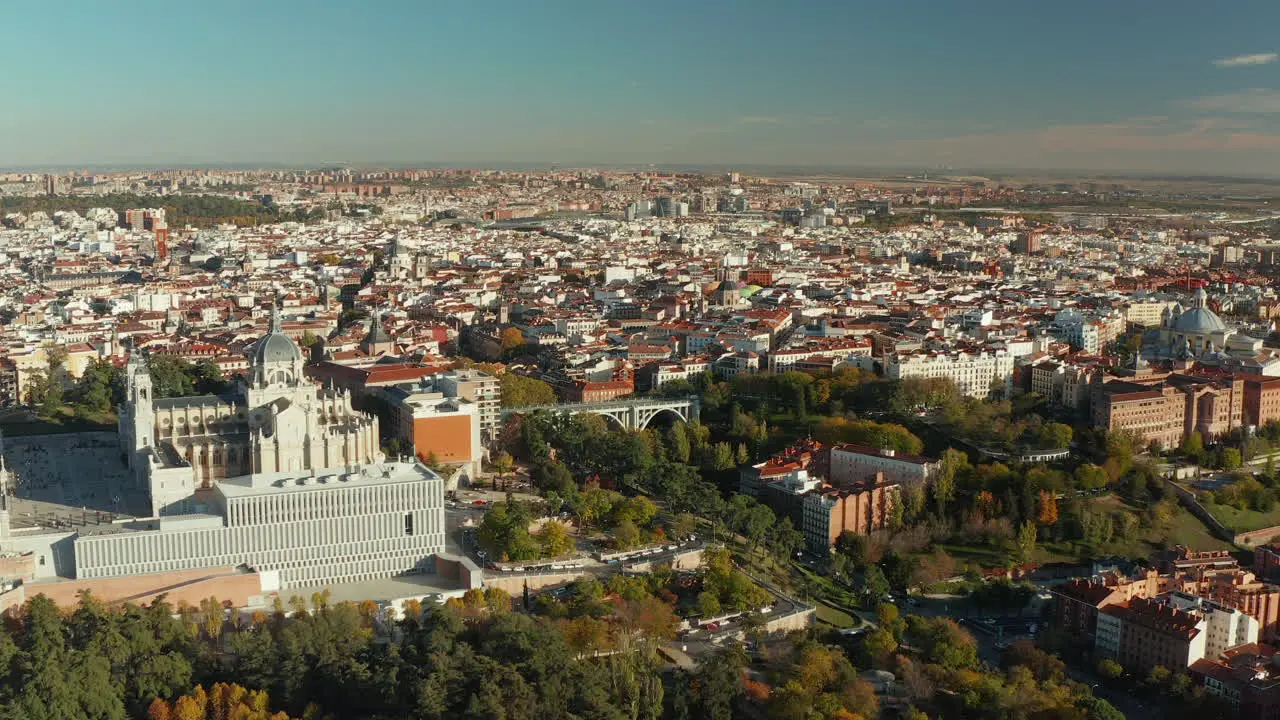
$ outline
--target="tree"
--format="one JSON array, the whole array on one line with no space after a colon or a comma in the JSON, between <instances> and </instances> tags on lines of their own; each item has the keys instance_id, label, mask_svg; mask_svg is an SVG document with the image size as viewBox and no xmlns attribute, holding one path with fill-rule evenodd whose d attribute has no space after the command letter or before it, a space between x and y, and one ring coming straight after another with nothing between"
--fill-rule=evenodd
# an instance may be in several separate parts
<instances>
[{"instance_id":1,"label":"tree","mask_svg":"<svg viewBox=\"0 0 1280 720\"><path fill-rule=\"evenodd\" d=\"M500 342L504 354L508 354L522 347L526 344L526 340L522 332L517 327L507 327L502 330L500 334Z\"/></svg>"},{"instance_id":2,"label":"tree","mask_svg":"<svg viewBox=\"0 0 1280 720\"><path fill-rule=\"evenodd\" d=\"M554 389L547 383L537 379L509 372L502 375L499 381L502 407L506 408L535 406L540 405L552 405L556 403L556 395Z\"/></svg>"},{"instance_id":3,"label":"tree","mask_svg":"<svg viewBox=\"0 0 1280 720\"><path fill-rule=\"evenodd\" d=\"M874 607L888 594L890 587L889 583L880 567L876 565L869 565L864 572L863 583L863 602L866 607Z\"/></svg>"},{"instance_id":4,"label":"tree","mask_svg":"<svg viewBox=\"0 0 1280 720\"><path fill-rule=\"evenodd\" d=\"M898 648L898 643L891 632L883 629L877 629L867 634L863 642L863 651L866 655L869 663L879 666L884 665L890 656Z\"/></svg>"},{"instance_id":5,"label":"tree","mask_svg":"<svg viewBox=\"0 0 1280 720\"><path fill-rule=\"evenodd\" d=\"M673 539L680 540L684 540L691 536L696 532L698 525L698 517L690 513L681 513L674 516L669 526L669 534Z\"/></svg>"},{"instance_id":6,"label":"tree","mask_svg":"<svg viewBox=\"0 0 1280 720\"><path fill-rule=\"evenodd\" d=\"M1205 450L1202 434L1197 430L1185 435L1181 444L1180 451L1183 455L1196 462L1202 462L1202 458Z\"/></svg>"},{"instance_id":7,"label":"tree","mask_svg":"<svg viewBox=\"0 0 1280 720\"><path fill-rule=\"evenodd\" d=\"M879 627L891 633L895 639L900 639L905 631L905 622L900 616L898 608L894 605L889 603L881 603L877 608L877 620Z\"/></svg>"},{"instance_id":8,"label":"tree","mask_svg":"<svg viewBox=\"0 0 1280 720\"><path fill-rule=\"evenodd\" d=\"M1097 672L1099 676L1111 680L1117 679L1123 675L1124 671L1122 666L1114 660L1107 658L1102 658L1097 665Z\"/></svg>"},{"instance_id":9,"label":"tree","mask_svg":"<svg viewBox=\"0 0 1280 720\"><path fill-rule=\"evenodd\" d=\"M715 593L708 591L704 591L698 595L697 600L698 612L704 618L710 618L718 616L722 611L722 606L718 597Z\"/></svg>"},{"instance_id":10,"label":"tree","mask_svg":"<svg viewBox=\"0 0 1280 720\"><path fill-rule=\"evenodd\" d=\"M538 540L541 545L543 557L556 557L570 554L574 549L574 540L569 534L565 524L557 520L548 520L539 531Z\"/></svg>"},{"instance_id":11,"label":"tree","mask_svg":"<svg viewBox=\"0 0 1280 720\"><path fill-rule=\"evenodd\" d=\"M1076 703L1076 707L1085 712L1085 720L1124 720L1127 716L1106 700L1090 695L1084 695Z\"/></svg>"},{"instance_id":12,"label":"tree","mask_svg":"<svg viewBox=\"0 0 1280 720\"><path fill-rule=\"evenodd\" d=\"M1234 470L1240 467L1242 462L1241 455L1241 451L1237 448L1225 448L1222 452L1222 465L1224 469L1230 470Z\"/></svg>"},{"instance_id":13,"label":"tree","mask_svg":"<svg viewBox=\"0 0 1280 720\"><path fill-rule=\"evenodd\" d=\"M1074 433L1071 426L1061 423L1048 423L1042 426L1038 434L1038 446L1043 449L1060 449L1070 447Z\"/></svg>"},{"instance_id":14,"label":"tree","mask_svg":"<svg viewBox=\"0 0 1280 720\"><path fill-rule=\"evenodd\" d=\"M836 552L848 557L855 567L859 569L871 561L869 553L870 547L870 542L868 537L849 530L844 530L837 536L834 546Z\"/></svg>"},{"instance_id":15,"label":"tree","mask_svg":"<svg viewBox=\"0 0 1280 720\"><path fill-rule=\"evenodd\" d=\"M1055 525L1058 521L1058 509L1057 500L1053 494L1047 490L1041 490L1039 496L1037 522L1039 525L1050 526Z\"/></svg>"},{"instance_id":16,"label":"tree","mask_svg":"<svg viewBox=\"0 0 1280 720\"><path fill-rule=\"evenodd\" d=\"M623 518L615 527L613 531L614 541L619 549L629 549L636 546L640 543L641 535L639 530L634 522L629 518Z\"/></svg>"},{"instance_id":17,"label":"tree","mask_svg":"<svg viewBox=\"0 0 1280 720\"><path fill-rule=\"evenodd\" d=\"M691 445L685 425L677 422L669 427L666 434L666 439L670 460L681 463L689 463L692 452Z\"/></svg>"},{"instance_id":18,"label":"tree","mask_svg":"<svg viewBox=\"0 0 1280 720\"><path fill-rule=\"evenodd\" d=\"M502 478L504 487L506 484L506 476L514 470L515 466L514 461L510 454L504 451L500 451L491 459L491 467L495 474L494 483L494 489L497 489L497 480Z\"/></svg>"},{"instance_id":19,"label":"tree","mask_svg":"<svg viewBox=\"0 0 1280 720\"><path fill-rule=\"evenodd\" d=\"M572 473L561 461L550 461L538 464L532 475L532 480L535 487L544 493L554 492L564 496L569 494L576 490L576 485Z\"/></svg>"},{"instance_id":20,"label":"tree","mask_svg":"<svg viewBox=\"0 0 1280 720\"><path fill-rule=\"evenodd\" d=\"M936 504L939 515L945 515L946 507L954 498L956 486L956 476L958 472L969 466L967 457L961 452L952 448L948 448L944 452L939 464L939 468L931 480L931 493Z\"/></svg>"},{"instance_id":21,"label":"tree","mask_svg":"<svg viewBox=\"0 0 1280 720\"><path fill-rule=\"evenodd\" d=\"M1089 463L1084 463L1079 466L1075 473L1075 479L1080 488L1084 490L1097 490L1106 486L1108 481L1107 473L1102 467Z\"/></svg>"},{"instance_id":22,"label":"tree","mask_svg":"<svg viewBox=\"0 0 1280 720\"><path fill-rule=\"evenodd\" d=\"M1031 561L1036 549L1037 531L1035 523L1029 520L1021 525L1016 537L1014 549L1014 559L1017 564L1025 564Z\"/></svg>"}]
</instances>

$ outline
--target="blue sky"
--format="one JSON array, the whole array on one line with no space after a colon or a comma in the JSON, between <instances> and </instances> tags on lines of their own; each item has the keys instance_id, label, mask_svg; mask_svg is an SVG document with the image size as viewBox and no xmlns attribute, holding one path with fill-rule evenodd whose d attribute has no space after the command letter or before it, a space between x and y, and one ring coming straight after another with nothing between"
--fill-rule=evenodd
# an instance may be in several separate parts
<instances>
[{"instance_id":1,"label":"blue sky","mask_svg":"<svg viewBox=\"0 0 1280 720\"><path fill-rule=\"evenodd\" d=\"M379 162L784 165L1082 169L1209 173L1280 174L1280 2L1082 1L1070 3L939 0L904 2L713 0L686 1L542 0L531 2L404 0L233 0L176 2L64 0L8 4L4 12L5 39L0 50L0 167L110 164Z\"/></svg>"}]
</instances>

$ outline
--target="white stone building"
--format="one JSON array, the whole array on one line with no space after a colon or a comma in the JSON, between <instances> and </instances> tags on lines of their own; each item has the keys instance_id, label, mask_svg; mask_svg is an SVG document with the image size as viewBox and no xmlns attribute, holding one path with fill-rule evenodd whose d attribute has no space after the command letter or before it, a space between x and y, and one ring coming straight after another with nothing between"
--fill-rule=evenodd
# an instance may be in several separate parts
<instances>
[{"instance_id":1,"label":"white stone building","mask_svg":"<svg viewBox=\"0 0 1280 720\"><path fill-rule=\"evenodd\" d=\"M977 398L985 398L994 393L1007 395L1011 387L1014 364L1014 357L1004 349L986 351L942 353L920 351L907 353L894 353L886 356L884 362L884 377L893 380L900 380L912 377L930 378L943 377L953 380L962 394Z\"/></svg>"},{"instance_id":2,"label":"white stone building","mask_svg":"<svg viewBox=\"0 0 1280 720\"><path fill-rule=\"evenodd\" d=\"M323 389L302 377L302 353L273 320L272 329L254 349L249 380L229 396L155 400L147 366L135 355L128 370L128 397L120 413L120 441L127 460L151 496L152 517L74 531L14 534L0 531L0 550L35 553L41 560L36 577L108 578L150 573L233 567L262 574L265 586L284 588L360 581L406 573L431 572L445 545L444 482L440 476L418 462L387 462L378 446L378 421L374 416L352 410L347 394Z\"/></svg>"}]
</instances>

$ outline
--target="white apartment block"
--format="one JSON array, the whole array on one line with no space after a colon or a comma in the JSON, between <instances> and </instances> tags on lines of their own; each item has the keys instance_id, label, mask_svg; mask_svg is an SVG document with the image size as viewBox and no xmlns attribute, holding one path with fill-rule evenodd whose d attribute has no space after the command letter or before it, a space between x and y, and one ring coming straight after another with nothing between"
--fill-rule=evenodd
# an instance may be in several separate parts
<instances>
[{"instance_id":1,"label":"white apartment block","mask_svg":"<svg viewBox=\"0 0 1280 720\"><path fill-rule=\"evenodd\" d=\"M938 460L921 456L898 453L891 449L883 449L853 444L834 445L830 450L829 471L831 484L841 487L872 477L883 472L884 479L904 485L925 483L941 467Z\"/></svg>"},{"instance_id":2,"label":"white apartment block","mask_svg":"<svg viewBox=\"0 0 1280 720\"><path fill-rule=\"evenodd\" d=\"M1007 395L1011 387L1014 362L1014 356L1003 350L972 352L936 353L924 351L887 355L884 362L884 374L887 379L900 380L914 377L927 378L949 378L956 384L962 394L977 398L987 398L993 391Z\"/></svg>"}]
</instances>

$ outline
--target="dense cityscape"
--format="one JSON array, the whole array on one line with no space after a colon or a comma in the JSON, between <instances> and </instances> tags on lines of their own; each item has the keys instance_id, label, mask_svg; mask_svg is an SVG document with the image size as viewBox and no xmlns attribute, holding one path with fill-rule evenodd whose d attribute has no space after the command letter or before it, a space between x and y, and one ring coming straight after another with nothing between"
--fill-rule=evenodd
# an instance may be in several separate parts
<instances>
[{"instance_id":1,"label":"dense cityscape","mask_svg":"<svg viewBox=\"0 0 1280 720\"><path fill-rule=\"evenodd\" d=\"M1280 700L1272 659L1280 621L1280 519L1275 456L1280 439L1280 339L1274 216L1263 199L1132 181L1029 182L939 177L850 178L591 170L504 171L322 168L316 170L15 173L0 177L3 265L3 606L8 614L9 706L20 717L708 717L1072 717L1267 716Z\"/></svg>"},{"instance_id":2,"label":"dense cityscape","mask_svg":"<svg viewBox=\"0 0 1280 720\"><path fill-rule=\"evenodd\" d=\"M0 720L1280 720L1280 64L1277 3L881 3L652 0L644 5L580 0L114 3L68 0L5 6L0 118Z\"/></svg>"}]
</instances>

